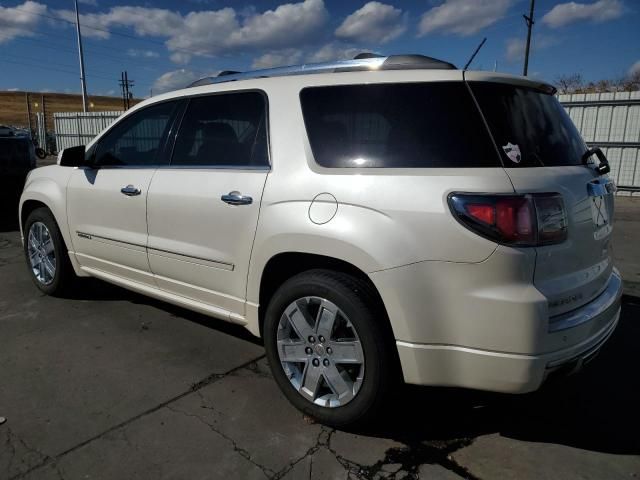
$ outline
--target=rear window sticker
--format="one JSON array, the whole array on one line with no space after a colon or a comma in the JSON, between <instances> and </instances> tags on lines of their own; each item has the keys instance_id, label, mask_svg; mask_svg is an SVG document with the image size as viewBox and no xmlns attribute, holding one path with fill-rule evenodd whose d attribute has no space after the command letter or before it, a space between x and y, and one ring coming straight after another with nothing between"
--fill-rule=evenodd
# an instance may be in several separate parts
<instances>
[{"instance_id":1,"label":"rear window sticker","mask_svg":"<svg viewBox=\"0 0 640 480\"><path fill-rule=\"evenodd\" d=\"M511 144L509 141L506 146L502 146L502 148L509 159L515 163L520 163L521 159L521 152L519 146L516 144Z\"/></svg>"}]
</instances>

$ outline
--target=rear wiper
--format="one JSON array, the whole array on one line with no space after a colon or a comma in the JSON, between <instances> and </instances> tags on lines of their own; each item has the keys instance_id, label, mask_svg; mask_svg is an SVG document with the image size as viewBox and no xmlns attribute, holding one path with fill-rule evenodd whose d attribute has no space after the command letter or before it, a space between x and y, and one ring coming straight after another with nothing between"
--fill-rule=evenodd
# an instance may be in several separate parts
<instances>
[{"instance_id":1,"label":"rear wiper","mask_svg":"<svg viewBox=\"0 0 640 480\"><path fill-rule=\"evenodd\" d=\"M589 149L583 154L582 159L582 164L587 165L588 161L591 156L595 154L599 160L599 164L594 168L599 175L603 175L610 172L610 166L607 159L605 155L602 151L600 147L594 147Z\"/></svg>"}]
</instances>

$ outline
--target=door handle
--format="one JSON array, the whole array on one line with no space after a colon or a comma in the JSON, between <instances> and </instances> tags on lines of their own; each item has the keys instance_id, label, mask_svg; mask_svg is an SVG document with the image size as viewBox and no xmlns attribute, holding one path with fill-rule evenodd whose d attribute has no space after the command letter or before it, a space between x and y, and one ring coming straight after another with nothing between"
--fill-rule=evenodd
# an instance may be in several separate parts
<instances>
[{"instance_id":1,"label":"door handle","mask_svg":"<svg viewBox=\"0 0 640 480\"><path fill-rule=\"evenodd\" d=\"M243 195L237 191L233 191L228 194L221 196L221 200L226 203L232 205L247 205L252 203L252 197Z\"/></svg>"},{"instance_id":2,"label":"door handle","mask_svg":"<svg viewBox=\"0 0 640 480\"><path fill-rule=\"evenodd\" d=\"M141 194L141 190L139 188L135 187L132 185L128 185L125 187L121 188L121 193L127 196L136 196Z\"/></svg>"}]
</instances>

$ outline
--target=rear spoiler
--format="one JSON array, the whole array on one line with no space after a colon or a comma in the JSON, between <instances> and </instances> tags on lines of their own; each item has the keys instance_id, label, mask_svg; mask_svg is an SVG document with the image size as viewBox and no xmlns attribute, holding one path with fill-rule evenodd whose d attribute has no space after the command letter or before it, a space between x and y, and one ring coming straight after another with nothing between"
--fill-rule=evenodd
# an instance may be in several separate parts
<instances>
[{"instance_id":1,"label":"rear spoiler","mask_svg":"<svg viewBox=\"0 0 640 480\"><path fill-rule=\"evenodd\" d=\"M479 82L502 83L515 86L533 89L550 95L554 95L557 93L557 89L552 85L541 81L533 80L527 77L518 76L498 73L497 72L475 71L464 71L463 76L464 80L468 82Z\"/></svg>"}]
</instances>

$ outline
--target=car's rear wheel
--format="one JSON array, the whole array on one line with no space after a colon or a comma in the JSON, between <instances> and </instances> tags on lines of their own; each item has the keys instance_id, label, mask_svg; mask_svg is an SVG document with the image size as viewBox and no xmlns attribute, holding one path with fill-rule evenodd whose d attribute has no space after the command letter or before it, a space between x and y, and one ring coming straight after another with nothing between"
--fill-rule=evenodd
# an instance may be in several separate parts
<instances>
[{"instance_id":1,"label":"car's rear wheel","mask_svg":"<svg viewBox=\"0 0 640 480\"><path fill-rule=\"evenodd\" d=\"M57 223L49 210L45 207L36 209L29 214L24 226L24 250L31 277L38 288L48 295L58 295L68 288L73 279L73 272L65 245Z\"/></svg>"},{"instance_id":2,"label":"car's rear wheel","mask_svg":"<svg viewBox=\"0 0 640 480\"><path fill-rule=\"evenodd\" d=\"M343 426L366 421L382 406L394 380L394 361L388 336L388 329L384 327L384 312L367 284L358 278L343 273L324 270L312 270L295 276L284 283L272 297L265 316L264 335L268 359L275 379L291 403L305 413L328 425Z\"/></svg>"}]
</instances>

